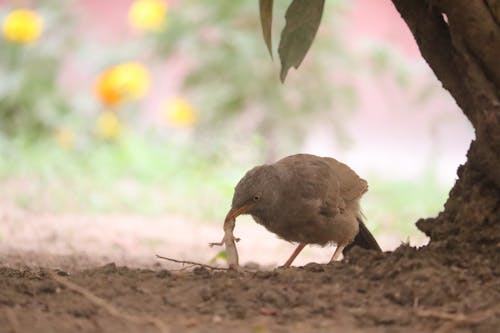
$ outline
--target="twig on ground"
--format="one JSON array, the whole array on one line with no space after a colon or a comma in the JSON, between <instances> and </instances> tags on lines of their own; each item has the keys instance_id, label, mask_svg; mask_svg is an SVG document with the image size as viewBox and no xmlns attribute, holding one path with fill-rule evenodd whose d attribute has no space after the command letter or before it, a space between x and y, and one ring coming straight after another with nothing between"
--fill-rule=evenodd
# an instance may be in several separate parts
<instances>
[{"instance_id":1,"label":"twig on ground","mask_svg":"<svg viewBox=\"0 0 500 333\"><path fill-rule=\"evenodd\" d=\"M457 314L433 310L419 309L415 309L415 314L420 317L435 318L437 319L448 320L436 330L435 333L443 333L448 332L453 329L462 324L474 324L479 323L497 314L500 314L500 305L483 311L476 312L472 314L468 315L457 313Z\"/></svg>"},{"instance_id":2,"label":"twig on ground","mask_svg":"<svg viewBox=\"0 0 500 333\"><path fill-rule=\"evenodd\" d=\"M166 324L160 320L160 319L148 316L133 315L125 313L121 311L116 307L112 304L105 300L97 296L90 291L65 278L49 272L49 276L58 283L73 291L77 292L86 298L92 303L99 307L103 308L105 310L111 315L116 317L121 318L132 323L139 324L152 324L156 326L162 333L168 333L169 330Z\"/></svg>"},{"instance_id":3,"label":"twig on ground","mask_svg":"<svg viewBox=\"0 0 500 333\"><path fill-rule=\"evenodd\" d=\"M217 267L201 263L193 262L191 261L179 260L158 255L156 255L157 258L162 259L173 262L177 263L190 265L193 266L198 266L213 270L223 270L225 271L230 270L232 269L228 268Z\"/></svg>"},{"instance_id":4,"label":"twig on ground","mask_svg":"<svg viewBox=\"0 0 500 333\"><path fill-rule=\"evenodd\" d=\"M21 331L19 324L19 322L16 317L14 311L9 307L5 307L4 310L6 319L9 324L11 329L10 332L15 333L20 333Z\"/></svg>"},{"instance_id":5,"label":"twig on ground","mask_svg":"<svg viewBox=\"0 0 500 333\"><path fill-rule=\"evenodd\" d=\"M186 266L182 266L181 268L173 269L169 269L170 272L180 272L188 270L194 267L198 267L195 265L188 265Z\"/></svg>"}]
</instances>

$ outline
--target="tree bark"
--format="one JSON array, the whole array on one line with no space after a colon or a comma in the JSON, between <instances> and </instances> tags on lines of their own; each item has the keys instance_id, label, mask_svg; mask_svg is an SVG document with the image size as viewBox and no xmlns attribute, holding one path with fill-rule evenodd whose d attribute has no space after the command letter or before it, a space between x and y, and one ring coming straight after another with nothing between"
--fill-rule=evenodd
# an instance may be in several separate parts
<instances>
[{"instance_id":1,"label":"tree bark","mask_svg":"<svg viewBox=\"0 0 500 333\"><path fill-rule=\"evenodd\" d=\"M485 246L500 247L500 53L500 0L475 1L465 0L393 0L394 5L410 29L424 58L444 87L453 97L475 129L475 139L471 144L467 156L467 162L458 169L458 180L451 191L443 212L436 218L418 220L417 226L431 238L431 242L450 241L456 237L474 247L475 251Z\"/></svg>"}]
</instances>

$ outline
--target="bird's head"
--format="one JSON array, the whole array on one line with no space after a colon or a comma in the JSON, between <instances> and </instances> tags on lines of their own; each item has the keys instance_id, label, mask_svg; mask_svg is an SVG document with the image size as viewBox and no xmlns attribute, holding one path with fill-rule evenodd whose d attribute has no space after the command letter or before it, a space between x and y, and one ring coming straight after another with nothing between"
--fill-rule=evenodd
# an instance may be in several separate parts
<instances>
[{"instance_id":1,"label":"bird's head","mask_svg":"<svg viewBox=\"0 0 500 333\"><path fill-rule=\"evenodd\" d=\"M261 217L267 212L271 211L276 204L279 198L279 177L274 167L269 165L262 165L249 170L236 186L232 201L232 207L226 216L226 220L234 219L238 216L244 214L249 214Z\"/></svg>"}]
</instances>

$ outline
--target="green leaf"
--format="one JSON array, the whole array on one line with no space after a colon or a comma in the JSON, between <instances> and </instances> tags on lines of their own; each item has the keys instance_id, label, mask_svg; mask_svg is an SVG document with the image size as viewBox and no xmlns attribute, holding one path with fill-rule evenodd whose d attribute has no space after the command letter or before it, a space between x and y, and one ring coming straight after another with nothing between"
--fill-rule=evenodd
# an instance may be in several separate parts
<instances>
[{"instance_id":1,"label":"green leaf","mask_svg":"<svg viewBox=\"0 0 500 333\"><path fill-rule=\"evenodd\" d=\"M272 28L273 6L273 0L259 0L260 17L263 35L264 40L270 54L271 58L273 58L272 49Z\"/></svg>"},{"instance_id":2,"label":"green leaf","mask_svg":"<svg viewBox=\"0 0 500 333\"><path fill-rule=\"evenodd\" d=\"M210 263L214 263L219 259L220 259L227 262L228 258L227 253L225 250L222 250L216 254L210 261Z\"/></svg>"},{"instance_id":3,"label":"green leaf","mask_svg":"<svg viewBox=\"0 0 500 333\"><path fill-rule=\"evenodd\" d=\"M282 32L278 52L280 56L281 64L281 69L280 78L283 83L290 67L298 68L303 60L313 41L318 29L322 16L325 0L294 0L289 7L285 15L286 21L286 25Z\"/></svg>"}]
</instances>

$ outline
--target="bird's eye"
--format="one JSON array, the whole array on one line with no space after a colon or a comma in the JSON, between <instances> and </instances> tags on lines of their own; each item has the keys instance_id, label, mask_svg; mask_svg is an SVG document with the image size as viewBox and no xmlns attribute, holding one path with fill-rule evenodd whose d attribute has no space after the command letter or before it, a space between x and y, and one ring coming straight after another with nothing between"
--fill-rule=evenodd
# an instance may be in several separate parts
<instances>
[{"instance_id":1,"label":"bird's eye","mask_svg":"<svg viewBox=\"0 0 500 333\"><path fill-rule=\"evenodd\" d=\"M254 195L253 200L254 202L255 200L255 202L260 200L260 196L258 195Z\"/></svg>"}]
</instances>

